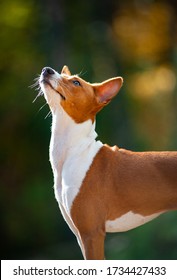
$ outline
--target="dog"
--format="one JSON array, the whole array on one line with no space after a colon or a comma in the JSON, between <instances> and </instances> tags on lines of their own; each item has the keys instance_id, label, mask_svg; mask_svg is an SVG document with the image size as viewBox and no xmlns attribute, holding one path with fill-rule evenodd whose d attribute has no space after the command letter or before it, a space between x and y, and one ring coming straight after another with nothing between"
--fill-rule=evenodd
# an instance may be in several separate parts
<instances>
[{"instance_id":1,"label":"dog","mask_svg":"<svg viewBox=\"0 0 177 280\"><path fill-rule=\"evenodd\" d=\"M177 152L135 152L123 149L116 146L111 147L108 145L96 140L95 123L96 114L116 96L120 89L123 83L122 77L116 77L105 81L101 83L89 83L82 79L77 75L72 75L68 67L64 66L60 74L50 67L43 68L39 79L39 85L50 108L52 115L52 126L50 146L50 160L54 177L54 188L55 196L62 214L65 220L77 239L81 249L84 259L99 260L105 258L104 253L104 243L106 232L123 232L137 227L155 218L161 214L168 211L177 209Z\"/></svg>"}]
</instances>

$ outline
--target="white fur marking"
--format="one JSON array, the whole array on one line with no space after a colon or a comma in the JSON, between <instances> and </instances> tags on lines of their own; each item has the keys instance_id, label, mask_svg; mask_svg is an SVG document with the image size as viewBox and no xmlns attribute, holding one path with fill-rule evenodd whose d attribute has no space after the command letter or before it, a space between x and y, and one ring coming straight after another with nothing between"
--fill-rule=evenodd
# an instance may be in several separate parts
<instances>
[{"instance_id":1,"label":"white fur marking","mask_svg":"<svg viewBox=\"0 0 177 280\"><path fill-rule=\"evenodd\" d=\"M150 221L160 215L160 213L147 216L143 216L139 214L136 214L130 211L119 218L115 219L116 220L110 221L111 220L106 221L106 232L121 232L130 230L146 223Z\"/></svg>"},{"instance_id":2,"label":"white fur marking","mask_svg":"<svg viewBox=\"0 0 177 280\"><path fill-rule=\"evenodd\" d=\"M103 144L99 141L95 141L96 134L94 129L95 125L89 120L85 122L80 124L76 124L66 113L62 108L63 112L55 112L53 119L52 130L52 134L50 146L50 159L54 175L54 181L55 195L58 202L62 203L62 204L69 215L73 201L77 195L88 170L95 156Z\"/></svg>"},{"instance_id":3,"label":"white fur marking","mask_svg":"<svg viewBox=\"0 0 177 280\"><path fill-rule=\"evenodd\" d=\"M90 120L78 124L68 115L60 104L61 99L60 95L53 90L50 86L46 85L41 82L41 88L52 112L52 129L50 145L50 159L54 176L54 186L55 196L57 200L64 208L68 216L70 216L70 210L73 202L79 191L86 174L89 169L96 154L103 145L100 141L96 141L95 123ZM61 77L62 76L55 71L55 73L49 81L54 89L58 83ZM43 76L41 74L41 81L43 80Z\"/></svg>"}]
</instances>

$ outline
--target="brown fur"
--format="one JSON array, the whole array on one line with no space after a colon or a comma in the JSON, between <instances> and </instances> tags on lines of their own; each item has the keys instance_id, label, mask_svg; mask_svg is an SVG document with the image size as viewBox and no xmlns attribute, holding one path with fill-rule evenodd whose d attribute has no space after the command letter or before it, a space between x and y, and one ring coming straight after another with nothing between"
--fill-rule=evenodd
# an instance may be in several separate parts
<instances>
[{"instance_id":1,"label":"brown fur","mask_svg":"<svg viewBox=\"0 0 177 280\"><path fill-rule=\"evenodd\" d=\"M130 211L146 216L158 213L177 209L177 152L133 152L105 145L96 156L90 169L88 172L81 189L73 204L72 211L72 218L81 235L85 237L92 236L99 232L102 240L104 239L105 231L104 227L106 220L113 220L125 214ZM87 256L92 258L90 251ZM102 258L104 253L102 252Z\"/></svg>"},{"instance_id":2,"label":"brown fur","mask_svg":"<svg viewBox=\"0 0 177 280\"><path fill-rule=\"evenodd\" d=\"M106 104L110 102L112 98L116 95L122 85L123 81L121 77L113 78L106 81L102 83L96 84L91 84L82 79L76 75L72 76L68 68L65 65L62 72L62 79L56 90L62 94L66 98L60 102L65 111L74 119L76 123L80 123L90 119L94 122L96 113L102 109ZM79 81L81 86L75 86L72 82L76 80ZM111 95L110 94L111 87L113 91ZM108 93L106 96L106 92ZM115 86L115 91L114 89Z\"/></svg>"}]
</instances>

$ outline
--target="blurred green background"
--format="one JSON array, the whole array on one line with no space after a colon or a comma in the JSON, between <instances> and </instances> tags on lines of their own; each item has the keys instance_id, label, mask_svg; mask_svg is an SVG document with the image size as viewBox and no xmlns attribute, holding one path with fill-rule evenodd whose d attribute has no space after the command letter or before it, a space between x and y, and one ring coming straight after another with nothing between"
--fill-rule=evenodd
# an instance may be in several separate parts
<instances>
[{"instance_id":1,"label":"blurred green background","mask_svg":"<svg viewBox=\"0 0 177 280\"><path fill-rule=\"evenodd\" d=\"M0 0L0 77L1 81L0 102L1 131L0 144L1 149L0 156L1 164L0 173L1 183L0 188L1 222L1 259L78 259L82 258L79 247L74 236L71 232L61 216L53 191L53 178L48 157L48 149L50 138L51 117L46 117L49 111L48 105L42 107L45 103L43 96L39 98L32 104L38 92L29 88L44 66L50 66L59 71L65 63L74 74L82 72L82 78L91 82L100 82L106 79L119 75L124 77L124 85L119 94L97 117L97 130L100 140L110 144L138 151L147 150L177 150L177 79L177 1L135 0L131 1L107 0L98 1L58 0ZM126 233L109 234L106 240L106 258L111 259L177 259L177 213L173 212L163 215L150 223Z\"/></svg>"}]
</instances>

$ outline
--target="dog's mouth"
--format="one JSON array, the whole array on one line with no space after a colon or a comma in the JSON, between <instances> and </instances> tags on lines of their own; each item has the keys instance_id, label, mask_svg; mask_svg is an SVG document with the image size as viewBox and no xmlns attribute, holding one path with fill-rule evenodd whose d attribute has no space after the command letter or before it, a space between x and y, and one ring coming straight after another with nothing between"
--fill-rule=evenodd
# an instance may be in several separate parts
<instances>
[{"instance_id":1,"label":"dog's mouth","mask_svg":"<svg viewBox=\"0 0 177 280\"><path fill-rule=\"evenodd\" d=\"M55 89L52 85L49 80L44 78L44 79L39 82L47 85L51 87L50 88L60 95L63 100L65 100L66 99L64 95L60 92Z\"/></svg>"}]
</instances>

